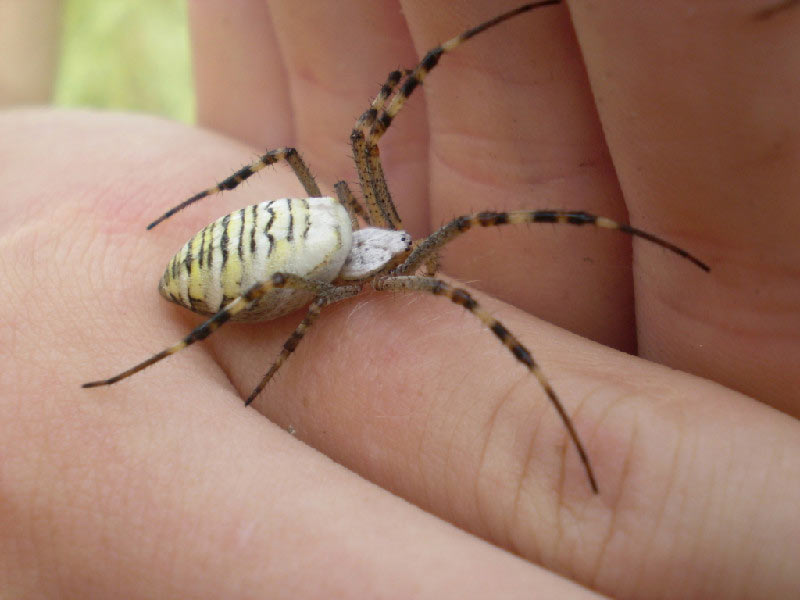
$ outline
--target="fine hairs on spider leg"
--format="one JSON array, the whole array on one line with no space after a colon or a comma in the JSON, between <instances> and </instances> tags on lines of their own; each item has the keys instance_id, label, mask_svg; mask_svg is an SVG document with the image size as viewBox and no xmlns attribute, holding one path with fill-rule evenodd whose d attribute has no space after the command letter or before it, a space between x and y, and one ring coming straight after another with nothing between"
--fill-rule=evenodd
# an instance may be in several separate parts
<instances>
[{"instance_id":1,"label":"fine hairs on spider leg","mask_svg":"<svg viewBox=\"0 0 800 600\"><path fill-rule=\"evenodd\" d=\"M289 165L309 196L305 198L283 198L249 206L224 216L200 230L170 260L161 279L158 291L168 300L210 318L174 344L110 378L85 383L82 387L89 388L113 384L211 335L228 321L260 321L273 319L306 307L305 316L284 344L280 353L244 404L250 404L290 356L326 306L356 296L367 285L378 291L411 291L443 296L473 314L493 333L515 359L534 376L558 414L580 458L593 492L599 489L588 455L568 414L531 352L499 321L490 315L467 291L435 278L438 253L449 241L473 228L532 223L549 223L612 229L656 244L708 272L709 266L684 249L649 232L583 211L553 210L519 210L507 212L484 212L459 216L427 237L415 241L404 231L385 178L378 143L412 94L445 55L473 37L523 13L561 3L557 0L527 3L480 24L430 50L414 69L392 71L369 107L357 120L349 137L362 195L360 202L344 180L334 184L336 197L323 197L312 173L295 148L285 147L267 151L258 160L173 207L146 227L152 228L202 198L233 189L264 167L283 160Z\"/></svg>"}]
</instances>

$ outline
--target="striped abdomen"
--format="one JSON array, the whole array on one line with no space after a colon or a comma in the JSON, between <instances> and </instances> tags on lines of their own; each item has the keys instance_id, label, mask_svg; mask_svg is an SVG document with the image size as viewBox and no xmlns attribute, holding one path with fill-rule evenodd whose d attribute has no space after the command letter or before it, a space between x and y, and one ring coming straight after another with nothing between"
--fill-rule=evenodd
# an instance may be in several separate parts
<instances>
[{"instance_id":1,"label":"striped abdomen","mask_svg":"<svg viewBox=\"0 0 800 600\"><path fill-rule=\"evenodd\" d=\"M352 246L351 222L345 208L332 197L301 199L281 199L250 206L225 216L202 229L179 250L168 264L159 284L159 291L165 298L201 314L212 314L257 283L265 281L275 272L286 272L310 279L330 282L337 277ZM270 291L252 307L237 314L235 320L268 320L288 313L310 302L313 296L310 292L288 289Z\"/></svg>"}]
</instances>

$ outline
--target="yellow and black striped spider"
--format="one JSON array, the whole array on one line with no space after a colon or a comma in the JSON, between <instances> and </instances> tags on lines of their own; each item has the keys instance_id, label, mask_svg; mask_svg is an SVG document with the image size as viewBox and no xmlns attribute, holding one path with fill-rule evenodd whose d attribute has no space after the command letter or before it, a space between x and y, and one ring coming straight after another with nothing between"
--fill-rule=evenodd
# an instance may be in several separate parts
<instances>
[{"instance_id":1,"label":"yellow and black striped spider","mask_svg":"<svg viewBox=\"0 0 800 600\"><path fill-rule=\"evenodd\" d=\"M259 160L174 207L148 226L148 230L203 197L232 189L258 171L281 160L288 163L305 189L308 198L285 198L249 206L225 216L202 229L171 259L158 286L162 296L195 312L212 316L179 342L111 378L83 384L83 388L113 384L209 336L228 320L270 320L308 305L306 315L284 345L281 352L244 404L250 404L291 354L325 306L355 296L367 285L378 291L418 291L446 297L478 317L536 378L561 418L579 454L593 490L598 490L589 458L559 398L527 348L507 328L483 309L468 292L435 278L438 252L451 240L475 226L485 227L527 223L586 225L616 230L648 240L685 258L707 272L710 268L688 252L650 233L593 214L564 210L520 210L508 212L484 212L458 217L424 239L413 241L405 231L390 195L377 144L407 100L442 57L472 37L511 18L537 8L560 3L556 0L526 4L485 22L430 50L413 70L391 72L375 99L356 123L350 138L364 204L359 203L344 180L335 184L336 197L324 197L305 163L294 148L282 148L266 152Z\"/></svg>"}]
</instances>

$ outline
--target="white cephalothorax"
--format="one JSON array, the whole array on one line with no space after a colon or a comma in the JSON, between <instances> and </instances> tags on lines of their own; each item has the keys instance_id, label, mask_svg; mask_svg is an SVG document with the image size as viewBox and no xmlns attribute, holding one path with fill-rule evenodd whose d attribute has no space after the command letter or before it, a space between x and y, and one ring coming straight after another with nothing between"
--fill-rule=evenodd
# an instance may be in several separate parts
<instances>
[{"instance_id":1,"label":"white cephalothorax","mask_svg":"<svg viewBox=\"0 0 800 600\"><path fill-rule=\"evenodd\" d=\"M363 279L383 269L397 258L401 257L411 249L412 237L407 232L371 227L367 227L353 232L352 246L349 254L340 273L340 278L344 280L356 280Z\"/></svg>"},{"instance_id":2,"label":"white cephalothorax","mask_svg":"<svg viewBox=\"0 0 800 600\"><path fill-rule=\"evenodd\" d=\"M582 461L592 489L597 493L597 486L588 457L569 416L530 352L507 328L479 305L469 292L435 277L438 253L449 241L473 228L535 223L584 225L619 231L659 245L685 258L707 271L708 266L681 248L650 233L579 210L519 210L508 212L482 212L458 217L415 244L404 230L384 176L378 144L407 100L442 57L476 35L518 15L542 7L558 4L559 0L544 0L521 6L485 22L430 50L414 69L392 72L368 109L358 119L349 137L363 199L360 203L344 180L335 184L336 197L324 197L307 166L293 147L271 150L217 184L180 203L149 225L148 230L201 198L232 189L262 169L281 160L289 164L309 197L277 200L254 205L225 216L199 231L169 262L158 289L168 299L201 314L214 315L178 342L112 378L86 383L84 388L113 384L205 338L229 320L268 320L307 305L307 312L245 404L252 402L293 351L326 305L357 295L366 284L378 291L417 291L445 297L475 315L537 380L560 417Z\"/></svg>"}]
</instances>

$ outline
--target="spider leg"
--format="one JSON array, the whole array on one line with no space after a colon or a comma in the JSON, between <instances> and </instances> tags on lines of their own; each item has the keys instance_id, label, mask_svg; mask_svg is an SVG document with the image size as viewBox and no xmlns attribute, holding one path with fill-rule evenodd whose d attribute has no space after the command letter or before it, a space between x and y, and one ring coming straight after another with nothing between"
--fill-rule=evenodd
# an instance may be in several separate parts
<instances>
[{"instance_id":1,"label":"spider leg","mask_svg":"<svg viewBox=\"0 0 800 600\"><path fill-rule=\"evenodd\" d=\"M394 118L400 111L407 100L428 74L438 63L442 55L450 52L469 39L482 32L522 13L546 6L559 4L561 0L545 0L541 1L525 4L474 27L430 50L421 61L404 80L398 91L387 105L374 120L365 142L368 149L375 146L386 131Z\"/></svg>"},{"instance_id":2,"label":"spider leg","mask_svg":"<svg viewBox=\"0 0 800 600\"><path fill-rule=\"evenodd\" d=\"M666 240L643 230L602 217L581 211L553 210L522 210L506 212L485 212L462 216L456 218L417 244L405 261L392 272L393 275L411 274L424 262L428 261L430 256L435 254L447 243L457 236L464 233L475 226L487 227L509 224L539 223L568 224L577 226L588 225L596 227L615 230L646 240L664 248L688 260L705 271L710 271L710 267L689 252Z\"/></svg>"},{"instance_id":3,"label":"spider leg","mask_svg":"<svg viewBox=\"0 0 800 600\"><path fill-rule=\"evenodd\" d=\"M302 159L296 149L291 147L286 147L269 151L262 155L258 160L251 164L243 167L219 183L185 200L168 211L147 226L149 230L188 206L205 197L236 188L242 182L260 170L281 160L285 160L292 169L300 182L303 186L308 197L321 197L322 193L308 167Z\"/></svg>"},{"instance_id":4,"label":"spider leg","mask_svg":"<svg viewBox=\"0 0 800 600\"><path fill-rule=\"evenodd\" d=\"M328 302L323 298L317 298L311 304L305 317L291 335L286 341L280 353L267 372L245 401L245 406L250 405L261 392L290 355L294 352L297 346L319 315L322 309Z\"/></svg>"},{"instance_id":5,"label":"spider leg","mask_svg":"<svg viewBox=\"0 0 800 600\"><path fill-rule=\"evenodd\" d=\"M235 315L251 306L254 302L273 289L284 288L302 289L314 292L318 298L323 298L327 304L352 296L360 290L360 286L336 286L330 283L307 280L292 274L276 273L268 280L255 284L242 295L234 299L209 319L194 329L180 341L126 370L107 379L94 381L82 384L83 389L113 384L134 374L155 363L192 345L208 337Z\"/></svg>"},{"instance_id":6,"label":"spider leg","mask_svg":"<svg viewBox=\"0 0 800 600\"><path fill-rule=\"evenodd\" d=\"M443 281L428 277L404 276L377 277L372 283L373 288L379 291L421 291L448 298L454 303L462 306L483 322L509 350L536 378L563 422L583 464L593 492L598 493L598 488L588 455L578 435L570 418L552 387L531 354L508 329L481 307L467 291L453 287Z\"/></svg>"},{"instance_id":7,"label":"spider leg","mask_svg":"<svg viewBox=\"0 0 800 600\"><path fill-rule=\"evenodd\" d=\"M421 84L426 76L436 65L442 55L455 49L465 41L484 31L517 15L541 7L558 4L561 0L544 0L518 7L470 29L429 51L423 59L411 72L407 72L400 88L394 95L384 109L383 106L392 90L398 85L401 73L397 71L392 73L370 109L366 111L358 121L351 135L353 153L366 202L374 222L378 226L394 229L402 229L402 223L390 194L381 163L378 142L415 89ZM371 208L373 202L380 215L380 220L375 220ZM365 135L365 131L368 126L370 131Z\"/></svg>"},{"instance_id":8,"label":"spider leg","mask_svg":"<svg viewBox=\"0 0 800 600\"><path fill-rule=\"evenodd\" d=\"M373 125L378 114L400 81L409 71L394 70L390 73L371 105L357 120L351 134L351 141L352 151L369 217L367 223L374 226L385 227L396 230L402 228L401 220L393 204L385 178L377 149L372 153L368 150L365 140L366 131Z\"/></svg>"},{"instance_id":9,"label":"spider leg","mask_svg":"<svg viewBox=\"0 0 800 600\"><path fill-rule=\"evenodd\" d=\"M379 113L385 105L385 103L395 91L397 86L401 80L411 74L411 69L403 69L390 72L385 82L372 102L370 106L359 118L353 128L366 133L374 123Z\"/></svg>"}]
</instances>

